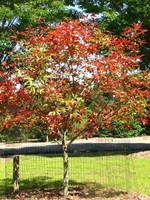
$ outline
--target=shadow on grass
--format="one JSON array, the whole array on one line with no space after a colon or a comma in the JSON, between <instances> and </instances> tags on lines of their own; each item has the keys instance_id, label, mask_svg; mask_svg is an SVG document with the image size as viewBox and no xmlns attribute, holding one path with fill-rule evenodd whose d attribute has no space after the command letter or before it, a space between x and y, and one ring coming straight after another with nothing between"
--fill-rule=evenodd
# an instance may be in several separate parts
<instances>
[{"instance_id":1,"label":"shadow on grass","mask_svg":"<svg viewBox=\"0 0 150 200\"><path fill-rule=\"evenodd\" d=\"M101 157L114 156L118 156L116 155L120 156L123 155L121 156L126 156L131 153L135 152L137 151L129 151L131 152L126 151L116 152L111 151L109 152L73 152L75 153L71 152L69 154L70 159L72 157ZM62 157L63 159L63 154L37 154L36 156L46 157L50 157L51 158L56 157L54 158L59 157L57 158ZM25 155L28 156L32 156L30 155Z\"/></svg>"},{"instance_id":2,"label":"shadow on grass","mask_svg":"<svg viewBox=\"0 0 150 200\"><path fill-rule=\"evenodd\" d=\"M12 190L12 179L2 179L0 182L0 197L3 195L7 194L7 192L11 192Z\"/></svg>"},{"instance_id":3,"label":"shadow on grass","mask_svg":"<svg viewBox=\"0 0 150 200\"><path fill-rule=\"evenodd\" d=\"M63 187L63 180L52 181L51 178L45 176L41 177L43 176L39 177L33 178L29 180L30 179L21 180L19 186L19 191L22 192L30 190L45 189L62 189ZM105 188L104 186L98 183L91 182L87 182L83 183L77 182L73 180L70 180L69 183L69 188L78 188L76 187L83 188L90 188L90 189L94 188L98 188L100 189ZM13 193L13 188L12 179L3 179L3 180L0 184L0 189L1 187L0 194L0 200L2 195L3 196L8 195Z\"/></svg>"}]
</instances>

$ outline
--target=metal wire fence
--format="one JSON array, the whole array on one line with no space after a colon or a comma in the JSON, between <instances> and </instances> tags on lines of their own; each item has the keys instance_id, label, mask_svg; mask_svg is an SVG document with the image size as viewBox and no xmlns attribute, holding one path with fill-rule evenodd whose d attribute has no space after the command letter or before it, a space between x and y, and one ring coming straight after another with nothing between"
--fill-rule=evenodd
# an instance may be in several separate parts
<instances>
[{"instance_id":1,"label":"metal wire fence","mask_svg":"<svg viewBox=\"0 0 150 200\"><path fill-rule=\"evenodd\" d=\"M150 159L134 159L128 156L130 148L130 144L125 142L124 144L120 143L115 144L106 142L92 144L88 143L83 144L79 143L71 146L69 150L69 181L70 187L75 187L82 186L98 188L108 188L119 189L127 191L134 191L150 195ZM5 148L1 147L0 170L0 195L10 194L13 190L13 163L15 155L19 155L19 189L24 190L38 188L61 188L63 183L63 155L60 147L56 144L40 143L28 143L24 144L5 144ZM147 149L149 146L142 146ZM141 144L139 148L142 148ZM134 151L135 147L133 147Z\"/></svg>"}]
</instances>

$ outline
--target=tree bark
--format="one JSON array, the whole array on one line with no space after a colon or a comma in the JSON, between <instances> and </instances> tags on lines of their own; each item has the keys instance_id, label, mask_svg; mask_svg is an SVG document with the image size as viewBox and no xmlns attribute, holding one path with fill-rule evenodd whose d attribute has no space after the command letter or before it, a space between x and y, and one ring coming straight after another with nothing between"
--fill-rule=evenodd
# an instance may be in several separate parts
<instances>
[{"instance_id":1,"label":"tree bark","mask_svg":"<svg viewBox=\"0 0 150 200\"><path fill-rule=\"evenodd\" d=\"M64 188L63 193L64 197L67 197L68 195L69 181L69 175L68 177L69 172L68 169L69 171L68 166L68 147L66 141L66 133L64 133L63 138L62 146L63 150L63 165L64 175L63 184Z\"/></svg>"},{"instance_id":2,"label":"tree bark","mask_svg":"<svg viewBox=\"0 0 150 200\"><path fill-rule=\"evenodd\" d=\"M17 193L19 190L19 156L15 156L13 159L13 189L14 193Z\"/></svg>"}]
</instances>

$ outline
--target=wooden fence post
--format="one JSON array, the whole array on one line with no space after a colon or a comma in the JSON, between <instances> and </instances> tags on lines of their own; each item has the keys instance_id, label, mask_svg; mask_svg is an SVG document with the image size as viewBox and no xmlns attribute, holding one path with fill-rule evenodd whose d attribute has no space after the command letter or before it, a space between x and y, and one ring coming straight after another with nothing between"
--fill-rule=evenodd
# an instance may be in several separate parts
<instances>
[{"instance_id":1,"label":"wooden fence post","mask_svg":"<svg viewBox=\"0 0 150 200\"><path fill-rule=\"evenodd\" d=\"M15 156L13 159L13 189L14 193L17 193L19 190L19 156Z\"/></svg>"}]
</instances>

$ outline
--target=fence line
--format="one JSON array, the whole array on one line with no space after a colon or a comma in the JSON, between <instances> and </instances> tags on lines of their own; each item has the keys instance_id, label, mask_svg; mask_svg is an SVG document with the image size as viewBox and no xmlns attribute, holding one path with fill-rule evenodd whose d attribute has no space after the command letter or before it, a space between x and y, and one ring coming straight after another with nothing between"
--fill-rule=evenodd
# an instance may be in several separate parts
<instances>
[{"instance_id":1,"label":"fence line","mask_svg":"<svg viewBox=\"0 0 150 200\"><path fill-rule=\"evenodd\" d=\"M141 143L142 144L136 143L133 144L129 143L115 143L115 144L111 142L107 143L102 142L100 143L86 143L82 144L80 143L72 144L69 149L69 168L70 186L73 187L88 184L90 185L93 184L100 188L115 188L125 190L134 190L134 186L137 185L139 189L144 193L146 191L150 191L150 185L146 184L149 182L143 182L142 189L141 188L141 183L136 173L135 172L138 165L134 163L134 160L127 156L130 150L150 150L149 144ZM0 147L0 154L1 159L6 162L1 162L0 165L3 165L3 170L0 166L0 171L2 175L0 179L0 186L2 189L3 193L9 193L13 191L13 184L14 186L14 190L30 189L35 188L45 187L47 188L62 187L63 169L62 155L62 151L61 147L55 144L41 143L24 143L18 144L7 144ZM150 174L143 173L142 171L140 177L146 177L148 181ZM149 163L145 163L145 169L150 167Z\"/></svg>"}]
</instances>

